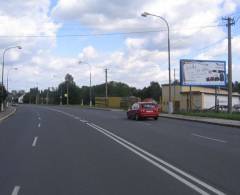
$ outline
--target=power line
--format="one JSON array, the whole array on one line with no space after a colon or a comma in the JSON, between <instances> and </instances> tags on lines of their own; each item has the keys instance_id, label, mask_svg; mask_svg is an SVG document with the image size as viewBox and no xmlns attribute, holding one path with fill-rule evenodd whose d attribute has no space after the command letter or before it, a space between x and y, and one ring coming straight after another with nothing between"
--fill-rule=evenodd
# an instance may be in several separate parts
<instances>
[{"instance_id":1,"label":"power line","mask_svg":"<svg viewBox=\"0 0 240 195\"><path fill-rule=\"evenodd\" d=\"M155 33L167 31L167 29L162 29L164 30L151 30L139 31L121 32L105 33L101 33L83 34L69 34L51 35L0 35L0 39L9 38L64 38L73 37L71 38L78 37L89 37L108 36L116 36L120 35L137 34ZM173 29L172 32L176 32L185 30L196 29L201 29L199 30L206 28L214 28L222 26L225 26L220 24L218 25L213 25L194 27L190 27L188 28L186 27L182 29Z\"/></svg>"},{"instance_id":2,"label":"power line","mask_svg":"<svg viewBox=\"0 0 240 195\"><path fill-rule=\"evenodd\" d=\"M202 48L196 50L196 51L200 51L211 48L212 47L220 43L227 38L225 37L209 45Z\"/></svg>"}]
</instances>

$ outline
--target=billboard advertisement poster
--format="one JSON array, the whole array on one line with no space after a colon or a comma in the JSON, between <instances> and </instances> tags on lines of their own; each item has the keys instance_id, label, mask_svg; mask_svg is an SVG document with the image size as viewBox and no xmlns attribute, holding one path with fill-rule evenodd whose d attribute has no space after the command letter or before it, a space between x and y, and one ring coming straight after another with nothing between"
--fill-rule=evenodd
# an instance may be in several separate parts
<instances>
[{"instance_id":1,"label":"billboard advertisement poster","mask_svg":"<svg viewBox=\"0 0 240 195\"><path fill-rule=\"evenodd\" d=\"M200 60L180 60L180 79L181 85L190 86L225 86L226 84L226 62L224 61L220 61Z\"/></svg>"}]
</instances>

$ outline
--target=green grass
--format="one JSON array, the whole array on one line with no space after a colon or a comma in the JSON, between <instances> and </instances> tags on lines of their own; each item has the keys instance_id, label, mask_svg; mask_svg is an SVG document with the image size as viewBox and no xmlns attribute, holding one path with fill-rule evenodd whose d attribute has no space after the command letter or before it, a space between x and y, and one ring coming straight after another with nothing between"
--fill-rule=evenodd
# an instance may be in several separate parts
<instances>
[{"instance_id":1,"label":"green grass","mask_svg":"<svg viewBox=\"0 0 240 195\"><path fill-rule=\"evenodd\" d=\"M240 122L240 113L234 113L230 114L225 112L179 112L175 114L179 114L189 116L198 116L202 117L217 118L226 119L235 120L239 120Z\"/></svg>"}]
</instances>

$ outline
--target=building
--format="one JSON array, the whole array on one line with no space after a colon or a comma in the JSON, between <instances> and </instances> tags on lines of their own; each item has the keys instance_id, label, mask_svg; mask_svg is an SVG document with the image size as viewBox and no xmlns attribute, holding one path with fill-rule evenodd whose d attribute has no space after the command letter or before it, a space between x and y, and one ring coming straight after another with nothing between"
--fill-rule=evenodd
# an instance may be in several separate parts
<instances>
[{"instance_id":1,"label":"building","mask_svg":"<svg viewBox=\"0 0 240 195\"><path fill-rule=\"evenodd\" d=\"M127 109L133 104L136 102L138 102L142 99L132 96L128 97L107 97L109 98L101 97L95 97L95 106L97 107L101 107L118 108Z\"/></svg>"},{"instance_id":2,"label":"building","mask_svg":"<svg viewBox=\"0 0 240 195\"><path fill-rule=\"evenodd\" d=\"M172 99L173 104L174 112L182 111L197 110L202 110L211 108L217 105L223 106L227 106L228 102L228 91L224 89L218 89L207 87L198 87L192 86L190 91L190 87L188 86L172 85L171 87ZM162 111L167 113L168 109L169 87L169 85L165 84L167 85L162 85ZM233 93L232 104L234 105L240 105L240 94L238 93Z\"/></svg>"}]
</instances>

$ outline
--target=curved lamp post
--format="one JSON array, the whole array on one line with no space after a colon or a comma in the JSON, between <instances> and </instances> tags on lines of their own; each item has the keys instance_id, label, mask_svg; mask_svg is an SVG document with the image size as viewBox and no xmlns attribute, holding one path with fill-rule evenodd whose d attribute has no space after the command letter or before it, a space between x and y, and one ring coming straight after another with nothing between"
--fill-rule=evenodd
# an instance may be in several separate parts
<instances>
[{"instance_id":1,"label":"curved lamp post","mask_svg":"<svg viewBox=\"0 0 240 195\"><path fill-rule=\"evenodd\" d=\"M173 107L171 93L171 70L170 55L170 40L169 25L166 19L161 16L155 15L156 14L151 14L147 12L145 12L140 15L144 17L151 16L157 17L159 18L166 24L168 33L168 63L169 79L169 98L168 109L168 113L172 113L173 111Z\"/></svg>"},{"instance_id":2,"label":"curved lamp post","mask_svg":"<svg viewBox=\"0 0 240 195\"><path fill-rule=\"evenodd\" d=\"M5 48L3 52L2 61L3 59L2 64L2 87L1 102L2 100L1 105L1 111L5 110L4 109L4 105L3 103L4 99L3 95L4 97L4 82L3 84L4 76L4 67L5 63L4 65L5 59L5 54L8 50L16 48L18 49L22 49L22 47L20 46L14 46L6 48Z\"/></svg>"},{"instance_id":3,"label":"curved lamp post","mask_svg":"<svg viewBox=\"0 0 240 195\"><path fill-rule=\"evenodd\" d=\"M91 82L91 66L88 62L82 61L81 60L77 63L82 64L87 64L89 66L90 74L90 89L89 94L90 98L89 103L90 107L92 107L92 95Z\"/></svg>"},{"instance_id":4,"label":"curved lamp post","mask_svg":"<svg viewBox=\"0 0 240 195\"><path fill-rule=\"evenodd\" d=\"M18 68L16 67L14 68L12 68L8 70L7 75L7 90L8 92L8 88L9 84L8 86L9 76L10 70L18 70Z\"/></svg>"}]
</instances>

